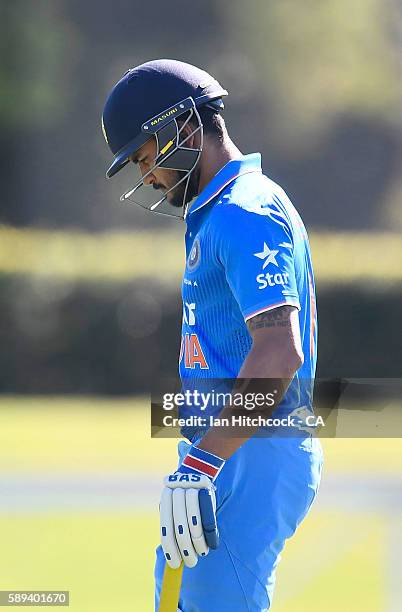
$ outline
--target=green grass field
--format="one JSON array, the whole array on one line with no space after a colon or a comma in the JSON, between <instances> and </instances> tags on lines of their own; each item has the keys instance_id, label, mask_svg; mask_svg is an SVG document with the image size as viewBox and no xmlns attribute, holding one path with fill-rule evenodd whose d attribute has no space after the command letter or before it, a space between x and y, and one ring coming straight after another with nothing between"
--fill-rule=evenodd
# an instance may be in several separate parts
<instances>
[{"instance_id":1,"label":"green grass field","mask_svg":"<svg viewBox=\"0 0 402 612\"><path fill-rule=\"evenodd\" d=\"M152 601L154 549L158 538L157 513L126 512L128 513L54 514L19 516L0 516L1 545L0 582L1 589L55 589L69 590L71 599L70 608L76 612L115 612L152 611ZM380 518L354 517L353 521L345 515L326 513L310 516L283 554L283 563L278 573L278 583L274 609L278 612L298 612L306 610L313 612L348 610L375 612L383 611L384 591L384 524ZM342 537L338 536L342 525Z\"/></svg>"},{"instance_id":2,"label":"green grass field","mask_svg":"<svg viewBox=\"0 0 402 612\"><path fill-rule=\"evenodd\" d=\"M0 512L1 555L0 566L0 589L63 589L71 592L71 609L75 612L107 612L152 611L152 600L154 551L158 538L157 507L149 510L113 510L106 508L94 508L83 511L53 510L14 512ZM176 460L176 440L151 440L147 402L143 400L108 400L77 398L8 398L0 400L0 472L7 475L52 473L61 477L66 474L150 474L157 479L173 467ZM287 544L278 573L278 585L273 610L277 612L333 612L341 610L380 612L385 609L386 596L387 516L362 512L349 513L336 510L317 511L313 509L294 539ZM327 461L326 474L359 473L400 474L402 466L402 445L400 440L324 440Z\"/></svg>"}]
</instances>

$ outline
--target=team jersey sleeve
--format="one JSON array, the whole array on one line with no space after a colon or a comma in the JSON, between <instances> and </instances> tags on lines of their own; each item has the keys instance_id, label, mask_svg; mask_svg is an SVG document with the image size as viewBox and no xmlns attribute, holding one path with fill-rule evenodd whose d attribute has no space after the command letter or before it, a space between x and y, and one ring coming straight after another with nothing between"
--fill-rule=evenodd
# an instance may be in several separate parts
<instances>
[{"instance_id":1,"label":"team jersey sleeve","mask_svg":"<svg viewBox=\"0 0 402 612\"><path fill-rule=\"evenodd\" d=\"M218 257L224 268L227 281L246 321L261 312L287 304L300 308L295 271L294 244L291 228L285 216L262 214L248 211L236 205L228 205L226 210L221 210L214 222L217 233Z\"/></svg>"}]
</instances>

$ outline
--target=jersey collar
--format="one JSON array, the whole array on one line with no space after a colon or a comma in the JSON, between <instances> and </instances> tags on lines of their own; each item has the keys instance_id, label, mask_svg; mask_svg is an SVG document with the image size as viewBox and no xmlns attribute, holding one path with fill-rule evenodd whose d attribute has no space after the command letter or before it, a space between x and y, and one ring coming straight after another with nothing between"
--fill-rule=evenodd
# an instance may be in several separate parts
<instances>
[{"instance_id":1,"label":"jersey collar","mask_svg":"<svg viewBox=\"0 0 402 612\"><path fill-rule=\"evenodd\" d=\"M215 198L226 187L237 178L242 175L254 172L262 172L261 165L261 154L258 153L246 155L239 159L235 159L228 162L214 177L197 197L191 206L185 218L188 219L188 217Z\"/></svg>"}]
</instances>

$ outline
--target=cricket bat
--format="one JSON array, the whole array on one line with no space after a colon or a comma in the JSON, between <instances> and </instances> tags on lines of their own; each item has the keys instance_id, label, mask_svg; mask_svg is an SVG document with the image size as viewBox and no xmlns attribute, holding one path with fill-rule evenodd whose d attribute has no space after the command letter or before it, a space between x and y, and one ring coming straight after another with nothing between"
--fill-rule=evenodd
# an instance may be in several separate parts
<instances>
[{"instance_id":1,"label":"cricket bat","mask_svg":"<svg viewBox=\"0 0 402 612\"><path fill-rule=\"evenodd\" d=\"M167 563L165 566L160 599L159 612L177 612L182 578L183 566L183 562L178 569L171 569Z\"/></svg>"}]
</instances>

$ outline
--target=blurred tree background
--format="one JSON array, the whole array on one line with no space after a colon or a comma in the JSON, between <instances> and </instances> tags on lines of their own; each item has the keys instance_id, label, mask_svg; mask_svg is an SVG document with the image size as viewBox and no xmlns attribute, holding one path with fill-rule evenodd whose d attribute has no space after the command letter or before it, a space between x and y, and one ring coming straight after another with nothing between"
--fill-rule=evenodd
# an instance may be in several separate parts
<instances>
[{"instance_id":1,"label":"blurred tree background","mask_svg":"<svg viewBox=\"0 0 402 612\"><path fill-rule=\"evenodd\" d=\"M173 57L201 65L214 74L230 92L225 115L231 134L244 152L262 151L265 172L285 186L302 212L309 227L351 230L402 230L401 195L402 8L400 0L341 0L334 2L284 0L271 2L252 0L246 7L242 1L207 0L190 3L177 0L172 7L158 1L150 5L122 0L83 3L72 0L2 1L1 104L0 113L2 140L1 180L2 188L1 221L21 226L72 227L100 230L165 224L139 210L120 207L114 184L103 179L109 156L100 131L100 118L105 97L116 80L129 67L152 58Z\"/></svg>"},{"instance_id":2,"label":"blurred tree background","mask_svg":"<svg viewBox=\"0 0 402 612\"><path fill-rule=\"evenodd\" d=\"M128 67L159 57L177 58L206 68L230 91L224 114L231 134L243 153L262 151L264 171L284 187L303 216L311 236L317 278L320 322L319 371L324 376L400 376L402 350L392 329L398 319L402 290L402 4L400 0L340 0L331 3L318 0L231 1L217 0L148 4L121 0L84 3L73 0L1 1L0 131L1 135L0 268L0 333L3 349L0 353L0 389L9 392L129 393L147 390L156 373L176 373L180 325L180 276L184 261L183 223L148 213L138 207L120 205L118 182L104 180L111 156L102 136L100 122L104 101L114 83Z\"/></svg>"}]
</instances>

